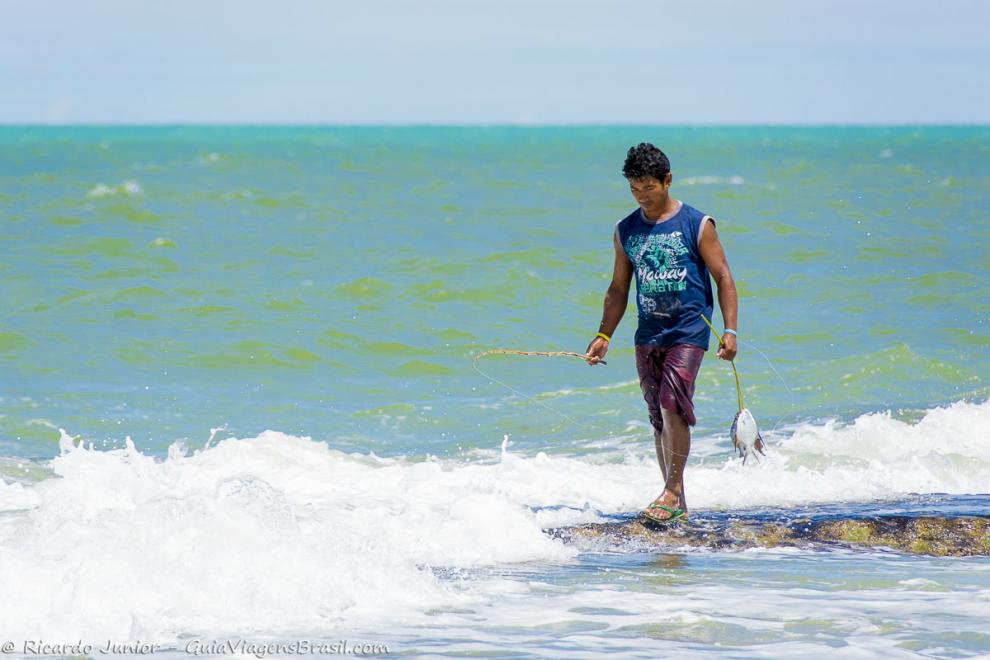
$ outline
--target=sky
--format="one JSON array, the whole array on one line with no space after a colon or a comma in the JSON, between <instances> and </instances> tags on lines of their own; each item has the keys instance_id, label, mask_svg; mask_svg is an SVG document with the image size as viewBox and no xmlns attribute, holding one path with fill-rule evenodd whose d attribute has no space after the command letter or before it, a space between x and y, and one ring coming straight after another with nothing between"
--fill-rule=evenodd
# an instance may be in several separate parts
<instances>
[{"instance_id":1,"label":"sky","mask_svg":"<svg viewBox=\"0 0 990 660\"><path fill-rule=\"evenodd\" d=\"M5 124L789 124L990 124L990 38L990 2L979 0L749 0L597 0L423 0L419 2L373 2L217 0L0 0L0 123Z\"/></svg>"}]
</instances>

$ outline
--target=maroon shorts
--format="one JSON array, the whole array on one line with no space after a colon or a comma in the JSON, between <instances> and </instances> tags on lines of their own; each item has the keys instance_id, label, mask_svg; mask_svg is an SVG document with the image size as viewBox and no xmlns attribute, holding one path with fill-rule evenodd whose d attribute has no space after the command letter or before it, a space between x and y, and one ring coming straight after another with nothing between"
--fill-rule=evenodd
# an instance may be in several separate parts
<instances>
[{"instance_id":1,"label":"maroon shorts","mask_svg":"<svg viewBox=\"0 0 990 660\"><path fill-rule=\"evenodd\" d=\"M693 403L695 381L706 350L700 347L686 344L679 344L665 348L649 345L637 345L635 349L637 370L639 375L641 388L650 413L651 424L658 430L662 428L662 419L661 408L678 411L690 427L696 424Z\"/></svg>"}]
</instances>

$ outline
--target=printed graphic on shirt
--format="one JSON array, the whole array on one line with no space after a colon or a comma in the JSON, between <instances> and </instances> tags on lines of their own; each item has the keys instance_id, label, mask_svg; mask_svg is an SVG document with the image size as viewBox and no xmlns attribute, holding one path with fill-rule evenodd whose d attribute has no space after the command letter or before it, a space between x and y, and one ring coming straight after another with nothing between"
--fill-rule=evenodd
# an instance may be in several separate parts
<instances>
[{"instance_id":1,"label":"printed graphic on shirt","mask_svg":"<svg viewBox=\"0 0 990 660\"><path fill-rule=\"evenodd\" d=\"M669 319L677 319L682 313L683 304L680 298L673 296L668 296L658 297L639 294L638 299L639 311L641 318L647 317Z\"/></svg>"},{"instance_id":2,"label":"printed graphic on shirt","mask_svg":"<svg viewBox=\"0 0 990 660\"><path fill-rule=\"evenodd\" d=\"M685 261L683 257L690 252L684 243L682 231L675 231L667 233L635 234L628 237L624 246L626 252L635 270L641 294L657 294L681 292L687 289L687 269L684 265Z\"/></svg>"}]
</instances>

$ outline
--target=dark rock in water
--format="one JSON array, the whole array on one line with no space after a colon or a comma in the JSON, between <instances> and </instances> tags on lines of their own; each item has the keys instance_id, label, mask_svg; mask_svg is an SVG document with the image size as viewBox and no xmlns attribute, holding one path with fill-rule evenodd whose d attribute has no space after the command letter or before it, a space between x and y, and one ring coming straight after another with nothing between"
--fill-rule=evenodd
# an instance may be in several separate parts
<instances>
[{"instance_id":1,"label":"dark rock in water","mask_svg":"<svg viewBox=\"0 0 990 660\"><path fill-rule=\"evenodd\" d=\"M990 556L990 516L962 516L958 517L884 515L872 517L839 519L819 519L807 518L776 520L738 518L717 516L707 520L701 517L678 521L668 525L660 525L633 519L619 522L597 523L550 530L551 536L595 550L612 551L649 550L654 549L668 551L672 548L689 546L713 549L734 549L784 547L883 547L909 553L939 556Z\"/></svg>"}]
</instances>

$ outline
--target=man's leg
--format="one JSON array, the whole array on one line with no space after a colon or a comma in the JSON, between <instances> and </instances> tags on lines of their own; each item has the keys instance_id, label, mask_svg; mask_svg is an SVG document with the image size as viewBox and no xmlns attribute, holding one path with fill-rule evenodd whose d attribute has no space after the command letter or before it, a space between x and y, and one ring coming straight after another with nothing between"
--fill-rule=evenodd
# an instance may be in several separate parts
<instances>
[{"instance_id":1,"label":"man's leg","mask_svg":"<svg viewBox=\"0 0 990 660\"><path fill-rule=\"evenodd\" d=\"M664 475L665 480L664 491L655 503L687 511L683 475L690 448L690 426L695 423L693 404L694 384L705 351L701 348L687 345L677 345L665 351L662 363L659 394L662 420L660 444L661 464L665 466ZM660 519L670 518L671 513L652 505L648 509L651 516Z\"/></svg>"},{"instance_id":2,"label":"man's leg","mask_svg":"<svg viewBox=\"0 0 990 660\"><path fill-rule=\"evenodd\" d=\"M654 430L655 448L659 465L660 466L663 482L666 483L668 476L668 462L667 455L663 446L663 441L662 412L658 409L657 414L661 416L660 428L654 423ZM653 414L651 411L651 421Z\"/></svg>"},{"instance_id":3,"label":"man's leg","mask_svg":"<svg viewBox=\"0 0 990 660\"><path fill-rule=\"evenodd\" d=\"M642 392L648 409L650 422L653 429L657 459L660 467L663 482L667 483L668 463L663 448L663 432L664 422L660 400L660 389L662 362L662 353L656 348L641 345L635 347L636 353L636 364Z\"/></svg>"},{"instance_id":4,"label":"man's leg","mask_svg":"<svg viewBox=\"0 0 990 660\"><path fill-rule=\"evenodd\" d=\"M664 471L665 485L664 495L669 497L661 498L664 504L687 511L686 498L683 479L684 470L690 450L690 428L679 411L662 408L663 422L662 449L665 459L665 463L668 469Z\"/></svg>"}]
</instances>

